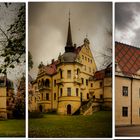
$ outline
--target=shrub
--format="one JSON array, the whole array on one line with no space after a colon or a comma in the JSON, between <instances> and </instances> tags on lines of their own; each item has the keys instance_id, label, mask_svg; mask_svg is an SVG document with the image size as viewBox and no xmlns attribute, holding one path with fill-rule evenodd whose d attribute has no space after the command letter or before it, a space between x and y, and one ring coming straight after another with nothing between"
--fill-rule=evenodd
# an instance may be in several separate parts
<instances>
[{"instance_id":1,"label":"shrub","mask_svg":"<svg viewBox=\"0 0 140 140\"><path fill-rule=\"evenodd\" d=\"M28 115L29 113L29 118L43 118L43 113L37 112L38 111L34 112L29 112Z\"/></svg>"}]
</instances>

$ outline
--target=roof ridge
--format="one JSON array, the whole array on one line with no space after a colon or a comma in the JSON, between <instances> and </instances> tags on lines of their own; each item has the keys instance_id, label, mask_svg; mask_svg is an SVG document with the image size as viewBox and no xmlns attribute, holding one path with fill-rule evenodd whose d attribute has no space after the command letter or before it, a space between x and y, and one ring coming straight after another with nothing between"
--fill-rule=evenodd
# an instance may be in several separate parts
<instances>
[{"instance_id":1,"label":"roof ridge","mask_svg":"<svg viewBox=\"0 0 140 140\"><path fill-rule=\"evenodd\" d=\"M135 46L128 44L116 41L114 42L120 44L121 44L126 46L135 48L140 50L140 47Z\"/></svg>"}]
</instances>

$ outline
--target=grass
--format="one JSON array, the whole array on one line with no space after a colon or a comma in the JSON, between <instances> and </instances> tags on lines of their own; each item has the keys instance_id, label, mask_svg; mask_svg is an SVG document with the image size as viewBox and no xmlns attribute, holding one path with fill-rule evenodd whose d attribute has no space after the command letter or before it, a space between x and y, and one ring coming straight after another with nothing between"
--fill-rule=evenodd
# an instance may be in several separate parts
<instances>
[{"instance_id":1,"label":"grass","mask_svg":"<svg viewBox=\"0 0 140 140\"><path fill-rule=\"evenodd\" d=\"M0 123L0 137L25 137L25 120L21 119L23 120L7 119L9 120L1 120Z\"/></svg>"},{"instance_id":2,"label":"grass","mask_svg":"<svg viewBox=\"0 0 140 140\"><path fill-rule=\"evenodd\" d=\"M53 138L58 137L71 138L73 137L78 138L83 137L87 138L98 137L112 137L112 115L111 111L99 111L101 112L97 112L90 116L81 116L83 115L75 116L67 116L53 115L49 115L45 114L43 118L31 119L29 119L29 137L51 137Z\"/></svg>"}]
</instances>

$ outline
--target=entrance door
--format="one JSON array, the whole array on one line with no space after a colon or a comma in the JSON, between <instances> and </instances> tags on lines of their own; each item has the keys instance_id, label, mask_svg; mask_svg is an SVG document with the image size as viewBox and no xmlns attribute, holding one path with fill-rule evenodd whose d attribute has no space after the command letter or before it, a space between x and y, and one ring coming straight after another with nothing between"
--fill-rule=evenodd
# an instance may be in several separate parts
<instances>
[{"instance_id":1,"label":"entrance door","mask_svg":"<svg viewBox=\"0 0 140 140\"><path fill-rule=\"evenodd\" d=\"M42 112L42 105L40 105L39 108L40 112Z\"/></svg>"},{"instance_id":2,"label":"entrance door","mask_svg":"<svg viewBox=\"0 0 140 140\"><path fill-rule=\"evenodd\" d=\"M71 105L67 105L67 114L70 115L71 113Z\"/></svg>"}]
</instances>

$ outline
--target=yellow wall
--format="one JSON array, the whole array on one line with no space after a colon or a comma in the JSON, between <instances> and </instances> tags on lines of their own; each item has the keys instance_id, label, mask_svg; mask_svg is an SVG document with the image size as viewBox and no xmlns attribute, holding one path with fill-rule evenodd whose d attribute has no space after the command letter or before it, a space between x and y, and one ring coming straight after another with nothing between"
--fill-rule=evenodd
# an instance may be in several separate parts
<instances>
[{"instance_id":1,"label":"yellow wall","mask_svg":"<svg viewBox=\"0 0 140 140\"><path fill-rule=\"evenodd\" d=\"M0 87L0 117L8 118L7 117L6 104L6 88L4 87Z\"/></svg>"},{"instance_id":2,"label":"yellow wall","mask_svg":"<svg viewBox=\"0 0 140 140\"><path fill-rule=\"evenodd\" d=\"M115 119L116 125L133 124L140 124L140 116L139 112L140 106L140 79L136 79L132 78L133 79L122 77L120 77L116 76L115 81ZM123 105L124 107L128 107L128 117L123 117L122 114L122 109ZM128 96L122 96L122 86L127 86L128 88ZM132 110L131 108L132 106Z\"/></svg>"}]
</instances>

